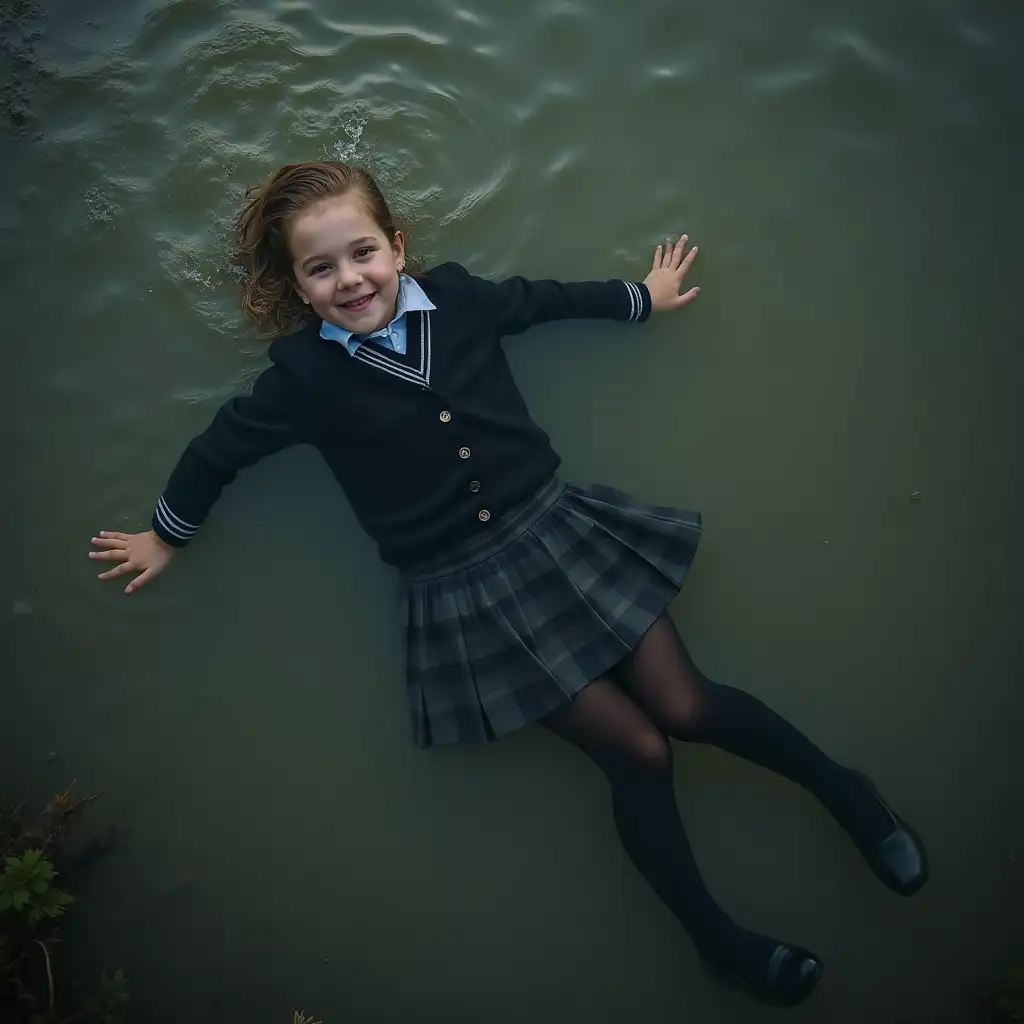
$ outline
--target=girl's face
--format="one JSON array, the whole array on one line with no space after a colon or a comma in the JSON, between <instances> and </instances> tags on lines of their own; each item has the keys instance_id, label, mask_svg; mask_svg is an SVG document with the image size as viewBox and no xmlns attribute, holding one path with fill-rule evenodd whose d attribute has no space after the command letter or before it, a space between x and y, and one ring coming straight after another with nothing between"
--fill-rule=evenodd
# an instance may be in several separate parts
<instances>
[{"instance_id":1,"label":"girl's face","mask_svg":"<svg viewBox=\"0 0 1024 1024\"><path fill-rule=\"evenodd\" d=\"M399 271L404 262L404 239L400 231L390 243L357 195L351 194L320 201L298 215L291 224L288 234L296 292L322 319L357 334L368 334L385 327L395 317L399 288Z\"/></svg>"}]
</instances>

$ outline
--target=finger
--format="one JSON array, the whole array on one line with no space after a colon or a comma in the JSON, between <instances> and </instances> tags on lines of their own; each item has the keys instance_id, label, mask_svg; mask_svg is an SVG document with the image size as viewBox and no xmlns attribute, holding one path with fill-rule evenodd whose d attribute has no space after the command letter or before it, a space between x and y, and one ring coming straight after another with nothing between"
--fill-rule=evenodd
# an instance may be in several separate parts
<instances>
[{"instance_id":1,"label":"finger","mask_svg":"<svg viewBox=\"0 0 1024 1024\"><path fill-rule=\"evenodd\" d=\"M129 561L126 561L98 575L98 578L102 580L116 578L139 568Z\"/></svg>"},{"instance_id":2,"label":"finger","mask_svg":"<svg viewBox=\"0 0 1024 1024\"><path fill-rule=\"evenodd\" d=\"M652 266L652 271L655 271L661 268L662 262L662 247L659 243L655 250Z\"/></svg>"},{"instance_id":3,"label":"finger","mask_svg":"<svg viewBox=\"0 0 1024 1024\"><path fill-rule=\"evenodd\" d=\"M156 574L156 570L152 567L145 569L141 574L131 581L125 589L125 594L131 594L149 581Z\"/></svg>"},{"instance_id":4,"label":"finger","mask_svg":"<svg viewBox=\"0 0 1024 1024\"><path fill-rule=\"evenodd\" d=\"M696 258L698 251L698 247L694 246L686 255L680 264L678 270L678 276L681 281L684 278Z\"/></svg>"},{"instance_id":5,"label":"finger","mask_svg":"<svg viewBox=\"0 0 1024 1024\"><path fill-rule=\"evenodd\" d=\"M684 234L679 237L673 249L671 259L671 270L677 270L682 261L688 236Z\"/></svg>"},{"instance_id":6,"label":"finger","mask_svg":"<svg viewBox=\"0 0 1024 1024\"><path fill-rule=\"evenodd\" d=\"M130 557L127 551L123 549L113 549L115 550L93 551L89 552L89 557L94 560L111 561L125 561Z\"/></svg>"},{"instance_id":7,"label":"finger","mask_svg":"<svg viewBox=\"0 0 1024 1024\"><path fill-rule=\"evenodd\" d=\"M92 537L91 542L94 546L107 549L120 548L124 548L126 541L121 539L102 537Z\"/></svg>"},{"instance_id":8,"label":"finger","mask_svg":"<svg viewBox=\"0 0 1024 1024\"><path fill-rule=\"evenodd\" d=\"M692 302L700 293L700 287L693 287L678 297L675 304L675 308L680 308Z\"/></svg>"},{"instance_id":9,"label":"finger","mask_svg":"<svg viewBox=\"0 0 1024 1024\"><path fill-rule=\"evenodd\" d=\"M99 536L100 538L126 541L130 539L128 534L120 532L106 531L100 531Z\"/></svg>"},{"instance_id":10,"label":"finger","mask_svg":"<svg viewBox=\"0 0 1024 1024\"><path fill-rule=\"evenodd\" d=\"M662 264L662 269L669 269L670 267L673 248L673 244L671 238L667 236Z\"/></svg>"}]
</instances>

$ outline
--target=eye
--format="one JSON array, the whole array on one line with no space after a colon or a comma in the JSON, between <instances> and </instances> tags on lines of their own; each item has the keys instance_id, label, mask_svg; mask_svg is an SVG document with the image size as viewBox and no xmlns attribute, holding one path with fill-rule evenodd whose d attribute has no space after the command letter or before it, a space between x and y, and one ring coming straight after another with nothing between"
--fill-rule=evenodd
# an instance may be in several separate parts
<instances>
[{"instance_id":1,"label":"eye","mask_svg":"<svg viewBox=\"0 0 1024 1024\"><path fill-rule=\"evenodd\" d=\"M373 247L361 247L356 250L354 255L356 259L366 259L377 250Z\"/></svg>"},{"instance_id":2,"label":"eye","mask_svg":"<svg viewBox=\"0 0 1024 1024\"><path fill-rule=\"evenodd\" d=\"M326 263L321 263L314 266L310 269L310 275L319 275L322 271L330 269L330 265Z\"/></svg>"}]
</instances>

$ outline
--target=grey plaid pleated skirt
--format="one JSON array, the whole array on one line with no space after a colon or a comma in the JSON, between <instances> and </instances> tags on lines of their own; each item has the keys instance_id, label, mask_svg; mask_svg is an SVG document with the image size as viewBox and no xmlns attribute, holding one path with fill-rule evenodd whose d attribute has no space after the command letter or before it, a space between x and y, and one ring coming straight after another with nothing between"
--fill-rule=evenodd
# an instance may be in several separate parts
<instances>
[{"instance_id":1,"label":"grey plaid pleated skirt","mask_svg":"<svg viewBox=\"0 0 1024 1024\"><path fill-rule=\"evenodd\" d=\"M570 486L555 478L525 502L507 512L488 531L402 572L407 684L415 744L425 747L498 739L555 710L628 655L677 594L697 551L702 528L699 514L642 502L609 486Z\"/></svg>"}]
</instances>

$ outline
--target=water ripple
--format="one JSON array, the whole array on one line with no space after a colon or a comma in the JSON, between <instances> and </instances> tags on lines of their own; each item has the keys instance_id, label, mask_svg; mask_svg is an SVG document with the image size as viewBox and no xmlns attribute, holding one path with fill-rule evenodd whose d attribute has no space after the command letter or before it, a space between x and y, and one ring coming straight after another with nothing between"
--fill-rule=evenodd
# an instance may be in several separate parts
<instances>
[{"instance_id":1,"label":"water ripple","mask_svg":"<svg viewBox=\"0 0 1024 1024\"><path fill-rule=\"evenodd\" d=\"M470 188L461 198L455 208L442 216L439 222L439 227L446 227L469 216L476 208L498 195L509 179L513 164L509 159L501 167L496 168L491 178Z\"/></svg>"},{"instance_id":2,"label":"water ripple","mask_svg":"<svg viewBox=\"0 0 1024 1024\"><path fill-rule=\"evenodd\" d=\"M378 176L422 260L454 255L498 271L535 257L538 232L550 237L547 220L567 224L600 212L608 233L593 261L636 250L676 226L701 193L693 182L721 178L743 188L751 152L759 152L761 181L780 181L761 203L781 217L795 216L806 190L852 151L879 156L903 146L908 126L970 110L970 83L948 75L942 93L933 82L935 67L956 67L943 50L957 42L960 62L1000 45L981 18L952 15L912 36L893 34L874 12L848 12L844 21L832 10L782 26L755 13L726 37L709 31L708 14L654 10L644 25L644 59L623 67L617 52L640 45L636 19L623 19L614 33L596 26L589 8L578 2L539 3L517 17L441 0L420 20L404 15L349 18L308 0L263 0L246 7L228 0L154 1L133 35L104 55L83 50L63 66L55 87L60 108L45 142L53 180L77 197L62 227L76 251L115 233L132 241L133 265L122 269L127 288L144 296L155 279L214 337L248 337L234 302L236 269L229 264L232 224L245 190L287 159L326 158L366 163ZM740 195L718 199L721 223L739 225L749 202ZM194 359L206 343L201 332L188 332L173 343ZM658 151L674 151L673 133L685 139L686 163L675 169ZM620 201L639 176L647 199L640 210ZM647 124L647 110L666 124ZM734 251L746 246L739 228Z\"/></svg>"}]
</instances>

